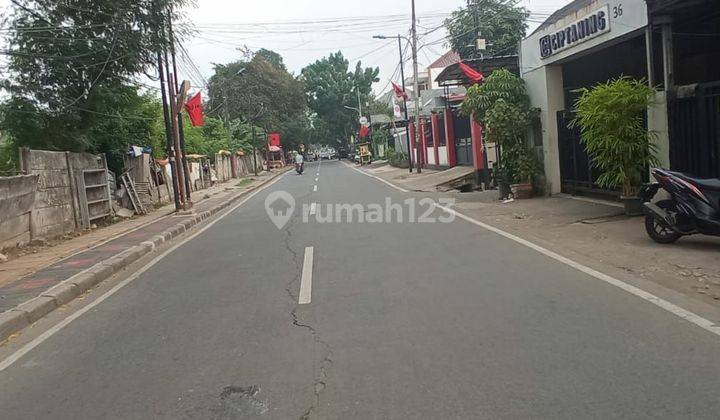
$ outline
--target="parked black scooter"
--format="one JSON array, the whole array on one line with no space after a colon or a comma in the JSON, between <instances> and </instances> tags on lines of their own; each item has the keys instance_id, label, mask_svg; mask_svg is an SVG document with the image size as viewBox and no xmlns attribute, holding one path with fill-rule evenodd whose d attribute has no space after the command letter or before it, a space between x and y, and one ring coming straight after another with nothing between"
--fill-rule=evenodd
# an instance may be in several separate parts
<instances>
[{"instance_id":1,"label":"parked black scooter","mask_svg":"<svg viewBox=\"0 0 720 420\"><path fill-rule=\"evenodd\" d=\"M651 171L653 177L659 182L643 185L639 195L644 200L643 208L645 215L645 225L647 233L654 241L664 244L672 243L685 235L700 234L720 236L720 179L702 179L693 177L683 173L656 168ZM650 202L661 187L670 194L670 199L661 200L654 203Z\"/></svg>"}]
</instances>

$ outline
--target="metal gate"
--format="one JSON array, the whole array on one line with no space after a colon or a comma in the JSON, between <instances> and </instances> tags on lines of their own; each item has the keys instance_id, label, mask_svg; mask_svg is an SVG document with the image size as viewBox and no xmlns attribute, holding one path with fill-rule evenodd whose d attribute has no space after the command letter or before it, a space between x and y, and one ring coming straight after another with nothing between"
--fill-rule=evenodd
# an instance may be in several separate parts
<instances>
[{"instance_id":1,"label":"metal gate","mask_svg":"<svg viewBox=\"0 0 720 420\"><path fill-rule=\"evenodd\" d=\"M460 165L473 165L472 146L470 127L470 118L462 116L455 112L454 119L455 144L457 164Z\"/></svg>"},{"instance_id":2,"label":"metal gate","mask_svg":"<svg viewBox=\"0 0 720 420\"><path fill-rule=\"evenodd\" d=\"M576 128L570 128L569 126L575 115L571 112L565 111L559 111L557 114L558 140L561 178L561 191L565 193L574 194L581 192L588 192L611 195L618 195L617 191L608 190L600 188L596 183L599 174L592 168L590 160L585 147L581 142L580 131Z\"/></svg>"},{"instance_id":3,"label":"metal gate","mask_svg":"<svg viewBox=\"0 0 720 420\"><path fill-rule=\"evenodd\" d=\"M715 178L720 178L720 81L679 87L675 99L668 99L668 119L670 134L670 163L673 170L688 172L698 177Z\"/></svg>"}]
</instances>

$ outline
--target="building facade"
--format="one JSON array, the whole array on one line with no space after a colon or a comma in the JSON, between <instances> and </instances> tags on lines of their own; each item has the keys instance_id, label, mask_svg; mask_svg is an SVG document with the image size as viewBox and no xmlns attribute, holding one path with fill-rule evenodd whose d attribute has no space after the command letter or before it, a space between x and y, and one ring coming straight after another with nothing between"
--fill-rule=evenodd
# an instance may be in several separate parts
<instances>
[{"instance_id":1,"label":"building facade","mask_svg":"<svg viewBox=\"0 0 720 420\"><path fill-rule=\"evenodd\" d=\"M655 97L647 112L646 121L648 129L654 132L660 164L664 167L710 177L720 177L720 101L720 49L717 36L720 31L720 7L715 0L576 0L553 14L521 43L520 64L521 77L525 80L532 104L541 110L542 131L534 134L536 144L542 145L545 172L550 193L588 191L614 193L600 190L595 182L599 174L592 168L578 131L570 126L579 88L588 88L621 76L644 79L655 89Z\"/></svg>"},{"instance_id":2,"label":"building facade","mask_svg":"<svg viewBox=\"0 0 720 420\"><path fill-rule=\"evenodd\" d=\"M549 193L570 192L595 189L596 175L590 167L588 158L577 131L568 127L573 115L572 110L578 89L592 86L623 75L640 78L647 78L647 65L644 39L648 16L645 0L576 0L553 14L536 30L521 42L520 63L520 74L526 83L532 106L540 109L542 133L534 133L536 143L542 144L544 166ZM666 128L655 126L657 130L667 132Z\"/></svg>"}]
</instances>

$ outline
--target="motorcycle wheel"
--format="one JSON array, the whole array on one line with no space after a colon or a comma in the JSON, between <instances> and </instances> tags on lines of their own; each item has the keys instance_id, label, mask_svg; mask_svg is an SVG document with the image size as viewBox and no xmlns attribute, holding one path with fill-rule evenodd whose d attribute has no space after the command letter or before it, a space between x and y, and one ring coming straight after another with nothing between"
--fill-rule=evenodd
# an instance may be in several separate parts
<instances>
[{"instance_id":1,"label":"motorcycle wheel","mask_svg":"<svg viewBox=\"0 0 720 420\"><path fill-rule=\"evenodd\" d=\"M675 242L683 235L666 226L657 220L651 215L645 215L645 226L647 234L656 242L662 244L670 244ZM654 204L666 211L674 211L674 204L672 200L663 200Z\"/></svg>"}]
</instances>

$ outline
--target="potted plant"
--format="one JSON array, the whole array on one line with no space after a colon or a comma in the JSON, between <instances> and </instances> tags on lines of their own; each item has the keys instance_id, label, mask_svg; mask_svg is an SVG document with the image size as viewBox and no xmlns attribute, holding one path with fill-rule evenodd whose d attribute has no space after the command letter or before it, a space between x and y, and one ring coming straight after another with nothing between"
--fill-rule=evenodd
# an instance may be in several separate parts
<instances>
[{"instance_id":1,"label":"potted plant","mask_svg":"<svg viewBox=\"0 0 720 420\"><path fill-rule=\"evenodd\" d=\"M571 124L580 128L582 141L585 145L593 167L600 170L601 174L597 180L599 186L609 188L622 188L621 200L625 203L626 215L642 215L642 200L637 196L643 177L648 167L657 164L656 153L657 147L651 140L655 133L649 131L645 125L645 114L655 92L642 80L635 80L628 77L621 77L589 89L585 88L578 90L581 94L575 103L576 116Z\"/></svg>"},{"instance_id":2,"label":"potted plant","mask_svg":"<svg viewBox=\"0 0 720 420\"><path fill-rule=\"evenodd\" d=\"M498 161L493 168L496 180L508 184L510 190L516 198L530 198L533 194L533 180L539 171L537 160L527 144L527 135L531 127L539 121L539 111L530 107L530 103L523 80L503 68L495 71L486 78L484 83L470 87L461 108L464 114L472 116L486 128L486 142L495 143L499 152ZM501 184L501 196L505 195L503 189Z\"/></svg>"}]
</instances>

